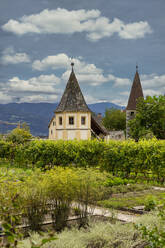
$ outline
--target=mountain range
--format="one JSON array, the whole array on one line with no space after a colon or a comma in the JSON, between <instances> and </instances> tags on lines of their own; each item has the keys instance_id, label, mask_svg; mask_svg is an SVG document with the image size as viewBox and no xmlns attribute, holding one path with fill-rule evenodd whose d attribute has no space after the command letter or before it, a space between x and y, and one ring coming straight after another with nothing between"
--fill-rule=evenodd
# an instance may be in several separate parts
<instances>
[{"instance_id":1,"label":"mountain range","mask_svg":"<svg viewBox=\"0 0 165 248\"><path fill-rule=\"evenodd\" d=\"M59 103L10 103L8 104L0 104L0 133L7 133L17 126L17 124L15 123L22 122L20 123L25 122L30 126L30 130L33 135L36 136L47 136L48 134L48 125L53 115L53 113L56 108L58 104ZM97 114L100 113L104 115L106 109L111 108L119 109L123 109L124 108L120 106L109 102L99 102L101 103L88 104L89 108L94 112Z\"/></svg>"}]
</instances>

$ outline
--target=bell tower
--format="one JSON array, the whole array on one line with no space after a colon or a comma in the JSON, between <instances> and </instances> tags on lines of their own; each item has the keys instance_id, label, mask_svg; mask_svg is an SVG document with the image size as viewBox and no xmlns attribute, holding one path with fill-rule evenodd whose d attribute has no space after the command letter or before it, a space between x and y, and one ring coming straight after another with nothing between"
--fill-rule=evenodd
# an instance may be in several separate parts
<instances>
[{"instance_id":1,"label":"bell tower","mask_svg":"<svg viewBox=\"0 0 165 248\"><path fill-rule=\"evenodd\" d=\"M129 128L128 121L134 118L136 114L136 108L137 102L140 97L144 98L143 93L143 92L142 88L138 71L138 67L136 64L136 71L133 82L129 98L128 103L126 109L126 138L129 138Z\"/></svg>"}]
</instances>

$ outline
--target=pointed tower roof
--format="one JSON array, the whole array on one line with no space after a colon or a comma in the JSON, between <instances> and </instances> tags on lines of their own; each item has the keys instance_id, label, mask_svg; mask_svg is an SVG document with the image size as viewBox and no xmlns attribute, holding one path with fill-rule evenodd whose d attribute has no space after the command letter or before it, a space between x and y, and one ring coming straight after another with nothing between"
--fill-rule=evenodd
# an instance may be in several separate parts
<instances>
[{"instance_id":1,"label":"pointed tower roof","mask_svg":"<svg viewBox=\"0 0 165 248\"><path fill-rule=\"evenodd\" d=\"M144 98L143 93L142 87L141 84L139 75L138 70L138 66L136 66L136 72L134 78L134 79L131 90L128 102L128 106L127 104L126 110L136 110L136 106L138 98L140 97Z\"/></svg>"},{"instance_id":2,"label":"pointed tower roof","mask_svg":"<svg viewBox=\"0 0 165 248\"><path fill-rule=\"evenodd\" d=\"M86 103L82 93L76 77L73 69L74 63L71 63L72 69L70 76L68 81L64 92L60 102L55 111L55 113L64 112L91 112Z\"/></svg>"}]
</instances>

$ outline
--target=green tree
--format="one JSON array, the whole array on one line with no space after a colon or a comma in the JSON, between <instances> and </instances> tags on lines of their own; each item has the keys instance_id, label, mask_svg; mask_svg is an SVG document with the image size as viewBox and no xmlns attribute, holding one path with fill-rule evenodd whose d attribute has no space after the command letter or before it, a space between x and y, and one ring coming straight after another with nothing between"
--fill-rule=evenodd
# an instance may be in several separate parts
<instances>
[{"instance_id":1,"label":"green tree","mask_svg":"<svg viewBox=\"0 0 165 248\"><path fill-rule=\"evenodd\" d=\"M22 144L31 139L32 137L31 132L26 129L22 128L18 128L18 127L14 129L8 134L7 139L7 141L12 141L14 143Z\"/></svg>"},{"instance_id":2,"label":"green tree","mask_svg":"<svg viewBox=\"0 0 165 248\"><path fill-rule=\"evenodd\" d=\"M161 96L156 96L150 97L152 96L147 96L146 99L142 99L138 102L137 107L137 112L135 118L129 122L130 132L130 136L136 140L140 140L138 139L143 137L147 138L151 138L154 136L159 139L165 139L165 96L159 95Z\"/></svg>"},{"instance_id":3,"label":"green tree","mask_svg":"<svg viewBox=\"0 0 165 248\"><path fill-rule=\"evenodd\" d=\"M26 122L24 122L20 124L22 129L24 129L26 131L30 132L30 128Z\"/></svg>"},{"instance_id":4,"label":"green tree","mask_svg":"<svg viewBox=\"0 0 165 248\"><path fill-rule=\"evenodd\" d=\"M107 109L105 112L105 117L103 119L103 125L109 130L125 130L126 128L126 117L125 112L120 111L122 110L112 109Z\"/></svg>"}]
</instances>

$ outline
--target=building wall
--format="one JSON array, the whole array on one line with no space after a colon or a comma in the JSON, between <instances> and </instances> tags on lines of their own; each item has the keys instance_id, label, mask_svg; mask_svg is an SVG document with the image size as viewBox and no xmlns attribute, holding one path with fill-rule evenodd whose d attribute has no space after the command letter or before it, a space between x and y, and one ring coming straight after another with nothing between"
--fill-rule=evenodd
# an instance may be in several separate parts
<instances>
[{"instance_id":1,"label":"building wall","mask_svg":"<svg viewBox=\"0 0 165 248\"><path fill-rule=\"evenodd\" d=\"M89 112L84 112L86 113L80 112L66 112L62 113L57 113L55 117L55 120L56 126L53 126L53 123L54 119L52 119L49 129L49 139L56 140L71 140L75 139L80 140L86 140L91 138L91 113ZM69 124L69 117L74 117L74 124ZM81 122L81 117L85 117L85 125L82 125ZM60 124L59 118L61 117L62 119L62 124Z\"/></svg>"},{"instance_id":2,"label":"building wall","mask_svg":"<svg viewBox=\"0 0 165 248\"><path fill-rule=\"evenodd\" d=\"M105 140L108 140L106 141L111 140L125 140L125 136L124 131L110 131L108 135L105 136Z\"/></svg>"},{"instance_id":3,"label":"building wall","mask_svg":"<svg viewBox=\"0 0 165 248\"><path fill-rule=\"evenodd\" d=\"M49 128L49 139L54 139L52 140L56 139L56 120L55 116L54 116L51 121Z\"/></svg>"}]
</instances>

